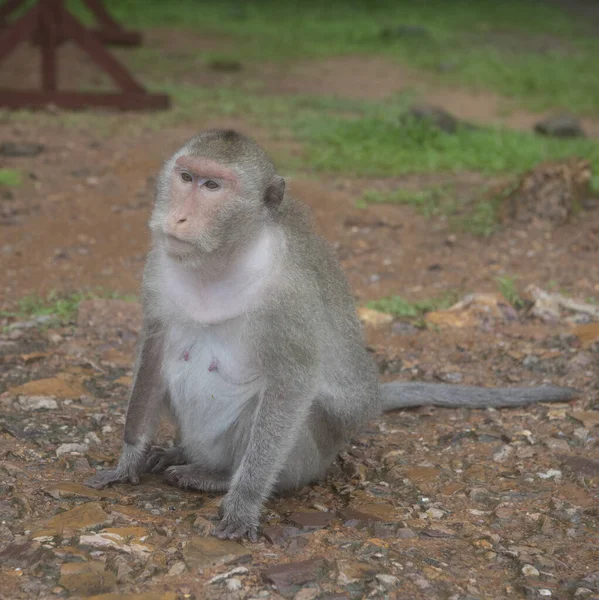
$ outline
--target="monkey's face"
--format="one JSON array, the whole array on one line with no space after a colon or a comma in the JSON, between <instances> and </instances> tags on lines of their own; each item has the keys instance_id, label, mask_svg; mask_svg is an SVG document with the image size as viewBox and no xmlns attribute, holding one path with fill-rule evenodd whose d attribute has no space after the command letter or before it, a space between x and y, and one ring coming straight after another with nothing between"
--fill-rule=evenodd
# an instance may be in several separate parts
<instances>
[{"instance_id":1,"label":"monkey's face","mask_svg":"<svg viewBox=\"0 0 599 600\"><path fill-rule=\"evenodd\" d=\"M168 180L166 193L156 210L151 222L152 230L162 236L168 254L181 260L190 259L199 253L208 253L217 250L231 231L232 223L238 223L251 202L242 188L239 175L230 168L210 159L188 155L183 155L177 158L167 176Z\"/></svg>"}]
</instances>

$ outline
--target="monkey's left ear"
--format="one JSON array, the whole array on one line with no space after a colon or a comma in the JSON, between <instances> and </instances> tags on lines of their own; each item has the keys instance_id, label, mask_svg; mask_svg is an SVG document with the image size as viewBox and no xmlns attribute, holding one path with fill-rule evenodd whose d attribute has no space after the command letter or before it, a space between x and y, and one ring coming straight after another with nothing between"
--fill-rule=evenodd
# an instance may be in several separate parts
<instances>
[{"instance_id":1,"label":"monkey's left ear","mask_svg":"<svg viewBox=\"0 0 599 600\"><path fill-rule=\"evenodd\" d=\"M266 189L264 196L264 201L266 205L274 209L275 209L279 206L283 199L285 190L285 180L283 177L276 175Z\"/></svg>"}]
</instances>

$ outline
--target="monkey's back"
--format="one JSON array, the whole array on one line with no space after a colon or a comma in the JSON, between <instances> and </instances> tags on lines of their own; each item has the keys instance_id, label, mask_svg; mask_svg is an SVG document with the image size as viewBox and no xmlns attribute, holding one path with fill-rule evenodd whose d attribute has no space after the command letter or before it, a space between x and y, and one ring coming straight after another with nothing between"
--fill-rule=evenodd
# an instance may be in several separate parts
<instances>
[{"instance_id":1,"label":"monkey's back","mask_svg":"<svg viewBox=\"0 0 599 600\"><path fill-rule=\"evenodd\" d=\"M310 303L309 310L312 319L317 320L315 346L318 353L321 391L320 401L337 416L341 416L346 426L361 425L370 418L380 414L381 406L377 368L365 347L362 327L357 317L354 301L349 284L330 244L316 233L307 207L296 199L286 196L280 208L279 222L284 232L287 243L286 260L292 262L291 271L298 270L304 285L310 288L303 296ZM317 302L310 302L310 294L316 292Z\"/></svg>"}]
</instances>

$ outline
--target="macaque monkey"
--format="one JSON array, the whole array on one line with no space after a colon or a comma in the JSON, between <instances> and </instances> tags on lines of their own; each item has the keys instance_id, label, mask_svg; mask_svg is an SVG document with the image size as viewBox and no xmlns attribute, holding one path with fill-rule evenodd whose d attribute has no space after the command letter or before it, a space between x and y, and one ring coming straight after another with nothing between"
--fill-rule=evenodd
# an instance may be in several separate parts
<instances>
[{"instance_id":1,"label":"macaque monkey","mask_svg":"<svg viewBox=\"0 0 599 600\"><path fill-rule=\"evenodd\" d=\"M298 488L322 478L340 450L365 423L387 410L424 405L455 407L501 407L572 398L572 390L554 387L494 389L436 384L398 382L380 385L375 365L364 346L362 332L348 284L330 246L314 232L305 206L285 193L285 182L264 150L252 140L230 130L204 131L190 140L165 163L157 181L156 201L150 222L152 246L144 272L142 296L144 323L126 419L123 450L116 468L98 471L86 484L97 489L116 482L138 483L143 472L163 473L168 484L212 492L226 492L221 505L221 520L215 532L220 538L257 540L262 503L273 493ZM168 407L178 427L178 444L169 450L151 446L163 407Z\"/></svg>"}]
</instances>

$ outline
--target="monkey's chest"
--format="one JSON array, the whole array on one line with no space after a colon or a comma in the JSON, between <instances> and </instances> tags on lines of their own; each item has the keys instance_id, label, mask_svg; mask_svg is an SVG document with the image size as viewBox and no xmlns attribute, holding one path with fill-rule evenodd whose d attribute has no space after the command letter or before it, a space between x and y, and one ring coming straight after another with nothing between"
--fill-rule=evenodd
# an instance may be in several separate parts
<instances>
[{"instance_id":1,"label":"monkey's chest","mask_svg":"<svg viewBox=\"0 0 599 600\"><path fill-rule=\"evenodd\" d=\"M186 328L177 326L170 329L166 342L164 368L172 409L178 423L183 446L187 448L197 448L202 454L224 452L226 448L218 448L227 432L236 427L248 405L257 395L263 382L258 364L253 358L251 344L245 336L223 324L219 326L204 328Z\"/></svg>"}]
</instances>

